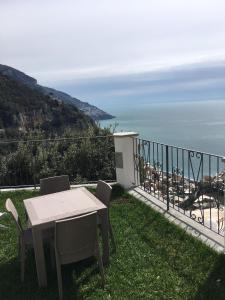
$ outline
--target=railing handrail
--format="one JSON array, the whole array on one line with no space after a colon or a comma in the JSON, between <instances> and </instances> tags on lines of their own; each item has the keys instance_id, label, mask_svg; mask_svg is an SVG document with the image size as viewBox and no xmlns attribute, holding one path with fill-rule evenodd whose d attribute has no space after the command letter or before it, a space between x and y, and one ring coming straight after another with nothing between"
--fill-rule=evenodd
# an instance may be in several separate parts
<instances>
[{"instance_id":1,"label":"railing handrail","mask_svg":"<svg viewBox=\"0 0 225 300\"><path fill-rule=\"evenodd\" d=\"M136 174L135 176L137 185L140 185L147 193L151 194L159 200L165 203L168 211L171 207L182 213L218 234L223 235L224 223L221 223L224 206L225 166L224 164L225 160L223 156L204 152L197 150L189 149L161 143L156 141L151 141L137 137L134 141L137 147L134 146L134 161Z\"/></svg>"},{"instance_id":2,"label":"railing handrail","mask_svg":"<svg viewBox=\"0 0 225 300\"><path fill-rule=\"evenodd\" d=\"M19 143L39 142L46 142L46 141L50 142L63 141L69 141L85 139L89 139L106 138L113 137L113 135L105 135L103 136L94 136L88 137L90 136L80 137L62 138L58 138L50 139L52 138L45 139L41 139L23 140L15 140L1 141L0 139L0 144L4 144Z\"/></svg>"},{"instance_id":3,"label":"railing handrail","mask_svg":"<svg viewBox=\"0 0 225 300\"><path fill-rule=\"evenodd\" d=\"M225 157L225 156L211 153L204 152L199 150L191 149L186 148L182 147L169 144L166 144L152 140L148 140L140 138L136 137L138 138L135 138L135 139L140 141L154 143L158 144L162 146L172 147L178 149L187 151L191 152L195 152L200 154L209 155L213 157L224 159Z\"/></svg>"}]
</instances>

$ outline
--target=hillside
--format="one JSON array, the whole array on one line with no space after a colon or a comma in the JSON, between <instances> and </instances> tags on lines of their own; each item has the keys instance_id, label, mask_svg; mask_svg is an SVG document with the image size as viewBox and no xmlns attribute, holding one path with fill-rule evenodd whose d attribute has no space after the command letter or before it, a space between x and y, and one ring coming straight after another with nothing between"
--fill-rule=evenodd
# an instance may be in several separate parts
<instances>
[{"instance_id":1,"label":"hillside","mask_svg":"<svg viewBox=\"0 0 225 300\"><path fill-rule=\"evenodd\" d=\"M91 126L95 126L91 118L87 116L73 105L65 103L61 101L53 100L50 96L44 95L38 90L29 88L27 85L21 84L14 80L6 76L0 75L0 123L1 135L6 131L6 135L16 136L19 132L24 133L37 129L49 133L62 133L67 128L73 129L79 132L85 130Z\"/></svg>"},{"instance_id":2,"label":"hillside","mask_svg":"<svg viewBox=\"0 0 225 300\"><path fill-rule=\"evenodd\" d=\"M42 86L38 84L36 79L33 78L18 70L8 66L0 64L0 74L8 77L20 83L24 84L33 89L37 90L45 95L47 95L51 98L55 100L64 101L62 102L68 103L76 107L94 120L100 120L109 119L113 118L113 116L90 104L86 102L83 102L76 98L72 97L69 95L65 93L48 87Z\"/></svg>"}]
</instances>

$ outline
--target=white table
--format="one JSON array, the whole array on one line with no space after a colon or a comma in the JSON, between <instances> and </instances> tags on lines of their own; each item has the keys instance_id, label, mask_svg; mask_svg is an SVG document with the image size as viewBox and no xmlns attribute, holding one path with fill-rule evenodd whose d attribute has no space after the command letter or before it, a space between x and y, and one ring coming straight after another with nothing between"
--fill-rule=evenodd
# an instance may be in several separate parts
<instances>
[{"instance_id":1,"label":"white table","mask_svg":"<svg viewBox=\"0 0 225 300\"><path fill-rule=\"evenodd\" d=\"M66 191L31 198L24 200L24 204L32 230L37 273L39 286L43 287L47 286L47 279L45 261L43 245L42 232L45 229L54 228L54 222L57 220L76 216L91 212L96 210L101 220L102 227L101 225L103 244L103 263L107 264L109 260L109 250L108 227L108 216L107 207L91 193L86 188L82 187Z\"/></svg>"}]
</instances>

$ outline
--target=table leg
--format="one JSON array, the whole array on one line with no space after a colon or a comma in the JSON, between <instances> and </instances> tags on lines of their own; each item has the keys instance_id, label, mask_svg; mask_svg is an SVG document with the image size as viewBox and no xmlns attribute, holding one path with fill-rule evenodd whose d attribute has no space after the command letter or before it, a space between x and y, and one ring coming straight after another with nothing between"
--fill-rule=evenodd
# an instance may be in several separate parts
<instances>
[{"instance_id":1,"label":"table leg","mask_svg":"<svg viewBox=\"0 0 225 300\"><path fill-rule=\"evenodd\" d=\"M47 285L47 279L45 262L44 249L43 244L42 231L36 227L34 227L32 228L33 238L33 242L35 257L37 274L39 287L46 287Z\"/></svg>"},{"instance_id":2,"label":"table leg","mask_svg":"<svg viewBox=\"0 0 225 300\"><path fill-rule=\"evenodd\" d=\"M103 243L103 255L102 260L104 265L107 265L109 262L109 229L108 216L108 212L106 208L103 212L102 210L101 219L101 230Z\"/></svg>"}]
</instances>

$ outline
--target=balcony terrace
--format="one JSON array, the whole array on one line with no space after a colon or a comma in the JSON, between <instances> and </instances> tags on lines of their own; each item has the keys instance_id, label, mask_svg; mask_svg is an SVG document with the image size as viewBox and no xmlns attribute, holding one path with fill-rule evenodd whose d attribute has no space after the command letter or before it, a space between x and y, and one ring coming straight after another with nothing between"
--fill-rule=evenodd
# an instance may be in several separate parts
<instances>
[{"instance_id":1,"label":"balcony terrace","mask_svg":"<svg viewBox=\"0 0 225 300\"><path fill-rule=\"evenodd\" d=\"M175 149L169 151L154 144L148 143L126 134L115 136L115 145L111 136L92 139L37 141L10 144L10 153L6 152L7 143L1 149L1 173L0 212L4 211L5 200L9 197L13 200L25 224L23 199L34 197L39 194L38 183L41 176L57 175L68 172L72 184L95 181L99 178L110 180L116 180L130 190L126 192L120 185L114 183L110 216L117 246L117 252L110 251L110 263L105 268L106 285L104 289L101 288L100 277L95 261L89 259L63 268L65 299L216 299L225 299L225 256L221 253L224 233L222 220L223 204L223 179L221 175L223 170L222 157L206 156L208 163L204 165L205 155L187 149L187 158L180 161L179 150ZM18 237L14 223L6 214L0 221L7 228L0 228L0 299L58 299L56 272L51 269L50 259L47 260L48 288L38 288L34 256L32 250L28 254L28 260L26 264L25 282L21 284L18 256ZM202 205L201 194L195 193L203 188L205 192L207 205ZM191 198L192 204L188 203L186 195L196 195L195 199ZM176 163L170 165L169 153ZM199 159L204 163L196 164L193 157ZM195 168L201 177L193 176ZM201 236L202 241L190 235L189 233L197 237ZM205 240L216 249L206 245ZM209 181L203 184L203 177ZM181 205L185 200L188 206ZM183 159L186 154L182 149ZM181 172L180 164L185 172ZM91 191L95 192L92 185ZM50 257L47 250L46 256ZM192 176L190 170L194 170ZM198 207L192 205L196 203Z\"/></svg>"},{"instance_id":2,"label":"balcony terrace","mask_svg":"<svg viewBox=\"0 0 225 300\"><path fill-rule=\"evenodd\" d=\"M100 283L100 277L94 261L88 260L63 269L65 299L205 299L224 299L225 291L225 258L223 254L219 254L188 234L177 226L171 223L162 215L115 186L111 210L111 218L117 245L117 252L110 255L110 264L105 268L106 286L102 289ZM25 276L25 283L21 284L19 267L16 229L10 217L6 216L0 221L9 228L1 231L0 248L0 299L57 299L57 284L56 273L52 271L48 264L48 288L44 289L38 288L33 253L29 253ZM38 191L14 191L12 192L2 192L0 196L0 211L4 210L4 202L7 197L12 197L25 223L25 218L22 199L38 195Z\"/></svg>"}]
</instances>

